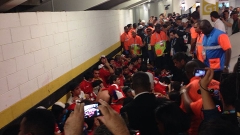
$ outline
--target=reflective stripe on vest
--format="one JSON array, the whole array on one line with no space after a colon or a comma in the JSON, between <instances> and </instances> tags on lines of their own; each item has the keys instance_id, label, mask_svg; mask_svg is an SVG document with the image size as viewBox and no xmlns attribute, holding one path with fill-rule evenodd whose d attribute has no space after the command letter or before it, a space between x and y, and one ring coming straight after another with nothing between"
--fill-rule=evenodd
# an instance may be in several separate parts
<instances>
[{"instance_id":1,"label":"reflective stripe on vest","mask_svg":"<svg viewBox=\"0 0 240 135\"><path fill-rule=\"evenodd\" d=\"M196 46L200 46L198 45L203 46L203 44L201 43L196 43Z\"/></svg>"},{"instance_id":2,"label":"reflective stripe on vest","mask_svg":"<svg viewBox=\"0 0 240 135\"><path fill-rule=\"evenodd\" d=\"M204 46L204 49L207 50L214 50L223 48L219 45L215 46Z\"/></svg>"}]
</instances>

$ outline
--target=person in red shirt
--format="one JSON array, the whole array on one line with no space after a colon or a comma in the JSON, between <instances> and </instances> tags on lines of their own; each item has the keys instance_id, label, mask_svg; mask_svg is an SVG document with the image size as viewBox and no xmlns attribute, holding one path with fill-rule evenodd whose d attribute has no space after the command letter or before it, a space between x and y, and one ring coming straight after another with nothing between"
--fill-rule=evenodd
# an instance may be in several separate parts
<instances>
[{"instance_id":1,"label":"person in red shirt","mask_svg":"<svg viewBox=\"0 0 240 135\"><path fill-rule=\"evenodd\" d=\"M143 46L142 40L140 36L137 35L135 31L132 31L132 36L128 42L127 44L130 52L133 58L134 57L142 55L141 47Z\"/></svg>"},{"instance_id":2,"label":"person in red shirt","mask_svg":"<svg viewBox=\"0 0 240 135\"><path fill-rule=\"evenodd\" d=\"M120 113L120 109L122 108L123 100L124 98L125 100L125 96L122 90L119 85L120 85L120 79L117 77L119 76L113 75L111 77L110 75L109 81L111 85L109 86L108 91L111 98L112 99L111 106L116 112Z\"/></svg>"},{"instance_id":3,"label":"person in red shirt","mask_svg":"<svg viewBox=\"0 0 240 135\"><path fill-rule=\"evenodd\" d=\"M115 75L117 75L120 81L119 87L120 86L122 89L124 87L125 77L124 79L122 68L117 68L115 71Z\"/></svg>"},{"instance_id":4,"label":"person in red shirt","mask_svg":"<svg viewBox=\"0 0 240 135\"><path fill-rule=\"evenodd\" d=\"M97 81L95 80L99 80L103 81L103 80L99 75L99 69L98 68L94 68L93 71L93 81L91 82Z\"/></svg>"},{"instance_id":5,"label":"person in red shirt","mask_svg":"<svg viewBox=\"0 0 240 135\"><path fill-rule=\"evenodd\" d=\"M122 71L123 69L123 75L126 79L127 76L132 76L132 74L129 69L128 66L123 66Z\"/></svg>"},{"instance_id":6,"label":"person in red shirt","mask_svg":"<svg viewBox=\"0 0 240 135\"><path fill-rule=\"evenodd\" d=\"M92 101L94 101L96 98L96 96L93 92L92 82L93 80L93 75L90 73L86 73L84 76L84 80L81 82L79 86L80 88L85 94L86 99L88 99Z\"/></svg>"},{"instance_id":7,"label":"person in red shirt","mask_svg":"<svg viewBox=\"0 0 240 135\"><path fill-rule=\"evenodd\" d=\"M102 64L100 64L98 68L99 68L99 77L103 79L103 83L106 88L107 86L107 81L110 75L113 74L114 74L114 70L113 69L110 65L108 61L105 56L101 56L100 61Z\"/></svg>"},{"instance_id":8,"label":"person in red shirt","mask_svg":"<svg viewBox=\"0 0 240 135\"><path fill-rule=\"evenodd\" d=\"M129 42L130 37L129 30L127 26L125 26L124 28L124 32L125 33L121 34L120 38L121 46L124 50L124 54L128 56L129 54L129 50L127 44L128 40Z\"/></svg>"},{"instance_id":9,"label":"person in red shirt","mask_svg":"<svg viewBox=\"0 0 240 135\"><path fill-rule=\"evenodd\" d=\"M133 63L133 69L131 69L135 72L137 72L139 69L141 65L139 65L138 61L138 57L133 58L131 59L131 63Z\"/></svg>"}]
</instances>

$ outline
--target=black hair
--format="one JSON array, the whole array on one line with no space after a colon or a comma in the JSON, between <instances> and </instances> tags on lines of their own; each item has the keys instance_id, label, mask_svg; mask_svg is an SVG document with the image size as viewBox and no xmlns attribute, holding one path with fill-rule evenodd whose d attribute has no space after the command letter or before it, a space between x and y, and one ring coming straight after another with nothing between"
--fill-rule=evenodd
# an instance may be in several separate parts
<instances>
[{"instance_id":1,"label":"black hair","mask_svg":"<svg viewBox=\"0 0 240 135\"><path fill-rule=\"evenodd\" d=\"M176 20L178 20L182 21L182 18L181 17L177 17Z\"/></svg>"},{"instance_id":2,"label":"black hair","mask_svg":"<svg viewBox=\"0 0 240 135\"><path fill-rule=\"evenodd\" d=\"M195 11L191 14L191 17L195 20L199 20L200 19L200 15L199 12Z\"/></svg>"},{"instance_id":3,"label":"black hair","mask_svg":"<svg viewBox=\"0 0 240 135\"><path fill-rule=\"evenodd\" d=\"M185 53L179 52L175 54L172 59L178 61L179 61L183 60L187 62L187 55Z\"/></svg>"},{"instance_id":4,"label":"black hair","mask_svg":"<svg viewBox=\"0 0 240 135\"><path fill-rule=\"evenodd\" d=\"M171 91L168 95L170 100L175 102L179 107L181 103L181 96L179 91Z\"/></svg>"},{"instance_id":5,"label":"black hair","mask_svg":"<svg viewBox=\"0 0 240 135\"><path fill-rule=\"evenodd\" d=\"M171 89L173 89L175 91L180 91L181 87L181 83L176 81L172 82L171 83Z\"/></svg>"},{"instance_id":6,"label":"black hair","mask_svg":"<svg viewBox=\"0 0 240 135\"><path fill-rule=\"evenodd\" d=\"M18 135L20 126L19 124L15 124L13 125L7 126L5 130L3 131L2 135Z\"/></svg>"},{"instance_id":7,"label":"black hair","mask_svg":"<svg viewBox=\"0 0 240 135\"><path fill-rule=\"evenodd\" d=\"M132 25L133 24L128 24L127 26L129 29Z\"/></svg>"},{"instance_id":8,"label":"black hair","mask_svg":"<svg viewBox=\"0 0 240 135\"><path fill-rule=\"evenodd\" d=\"M156 29L156 27L161 28L161 25L160 24L156 24L155 27Z\"/></svg>"},{"instance_id":9,"label":"black hair","mask_svg":"<svg viewBox=\"0 0 240 135\"><path fill-rule=\"evenodd\" d=\"M23 123L24 127L24 131L27 133L31 133L30 132L35 135L54 135L55 126L55 122L54 117L51 111L44 109L35 109L26 113L24 119L25 117L25 121Z\"/></svg>"},{"instance_id":10,"label":"black hair","mask_svg":"<svg viewBox=\"0 0 240 135\"><path fill-rule=\"evenodd\" d=\"M239 86L240 82L239 79L240 79L237 74L238 73L232 73L234 74L229 74L229 76L222 80L220 84L220 92L222 96L223 100L226 105L231 105L236 107L235 104L236 104L236 100L237 98L240 99L239 92L240 94ZM232 85L229 85L230 84ZM238 86L238 89L237 88ZM238 91L238 94L237 92Z\"/></svg>"},{"instance_id":11,"label":"black hair","mask_svg":"<svg viewBox=\"0 0 240 135\"><path fill-rule=\"evenodd\" d=\"M148 26L153 27L153 23L148 23Z\"/></svg>"},{"instance_id":12,"label":"black hair","mask_svg":"<svg viewBox=\"0 0 240 135\"><path fill-rule=\"evenodd\" d=\"M220 18L220 16L218 12L216 11L212 11L210 14L210 16L216 18Z\"/></svg>"},{"instance_id":13,"label":"black hair","mask_svg":"<svg viewBox=\"0 0 240 135\"><path fill-rule=\"evenodd\" d=\"M132 87L132 77L130 75L126 75L128 76L125 76L124 86Z\"/></svg>"},{"instance_id":14,"label":"black hair","mask_svg":"<svg viewBox=\"0 0 240 135\"><path fill-rule=\"evenodd\" d=\"M118 77L117 75L111 75L109 78L109 84L114 84L114 81L116 81Z\"/></svg>"},{"instance_id":15,"label":"black hair","mask_svg":"<svg viewBox=\"0 0 240 135\"><path fill-rule=\"evenodd\" d=\"M146 64L142 63L140 67L140 71L147 72L148 68Z\"/></svg>"},{"instance_id":16,"label":"black hair","mask_svg":"<svg viewBox=\"0 0 240 135\"><path fill-rule=\"evenodd\" d=\"M127 96L127 94L130 90L131 92L131 88L127 86L126 86L122 88L123 91L126 96Z\"/></svg>"},{"instance_id":17,"label":"black hair","mask_svg":"<svg viewBox=\"0 0 240 135\"><path fill-rule=\"evenodd\" d=\"M122 68L116 68L115 71L115 75L120 76L118 75L122 74L122 70L123 72Z\"/></svg>"},{"instance_id":18,"label":"black hair","mask_svg":"<svg viewBox=\"0 0 240 135\"><path fill-rule=\"evenodd\" d=\"M92 77L93 79L93 74L89 72L88 72L84 74L84 78L87 80L91 79Z\"/></svg>"},{"instance_id":19,"label":"black hair","mask_svg":"<svg viewBox=\"0 0 240 135\"><path fill-rule=\"evenodd\" d=\"M138 72L134 74L132 78L132 87L134 90L139 92L140 91L150 91L151 87L150 84L149 77L146 73L142 72Z\"/></svg>"},{"instance_id":20,"label":"black hair","mask_svg":"<svg viewBox=\"0 0 240 135\"><path fill-rule=\"evenodd\" d=\"M93 88L98 86L102 83L104 83L100 80L94 80L96 81L92 82L92 86Z\"/></svg>"},{"instance_id":21,"label":"black hair","mask_svg":"<svg viewBox=\"0 0 240 135\"><path fill-rule=\"evenodd\" d=\"M138 59L139 58L135 57L131 59L131 63L135 63L134 62L138 61Z\"/></svg>"},{"instance_id":22,"label":"black hair","mask_svg":"<svg viewBox=\"0 0 240 135\"><path fill-rule=\"evenodd\" d=\"M167 28L169 26L167 24L163 24L162 26L163 28Z\"/></svg>"},{"instance_id":23,"label":"black hair","mask_svg":"<svg viewBox=\"0 0 240 135\"><path fill-rule=\"evenodd\" d=\"M129 28L128 27L128 26L124 26L124 30Z\"/></svg>"},{"instance_id":24,"label":"black hair","mask_svg":"<svg viewBox=\"0 0 240 135\"><path fill-rule=\"evenodd\" d=\"M190 118L187 114L182 111L178 105L171 101L166 101L164 102L156 108L155 112L155 116L158 122L162 123L164 127L164 135L169 135L181 133L185 132L189 129L190 125Z\"/></svg>"},{"instance_id":25,"label":"black hair","mask_svg":"<svg viewBox=\"0 0 240 135\"><path fill-rule=\"evenodd\" d=\"M74 91L79 85L80 84L75 81L74 81L70 83L69 88L70 91Z\"/></svg>"},{"instance_id":26,"label":"black hair","mask_svg":"<svg viewBox=\"0 0 240 135\"><path fill-rule=\"evenodd\" d=\"M115 57L115 61L119 60L117 59L122 57L120 56L122 55L116 55Z\"/></svg>"},{"instance_id":27,"label":"black hair","mask_svg":"<svg viewBox=\"0 0 240 135\"><path fill-rule=\"evenodd\" d=\"M133 62L129 62L127 65L127 66L132 65L134 65Z\"/></svg>"},{"instance_id":28,"label":"black hair","mask_svg":"<svg viewBox=\"0 0 240 135\"><path fill-rule=\"evenodd\" d=\"M176 30L172 30L168 33L171 33L176 34Z\"/></svg>"},{"instance_id":29,"label":"black hair","mask_svg":"<svg viewBox=\"0 0 240 135\"><path fill-rule=\"evenodd\" d=\"M198 133L198 135L239 135L239 132L236 126L235 126L231 123L220 118L215 118L217 119L212 119L206 122L204 122L200 125Z\"/></svg>"},{"instance_id":30,"label":"black hair","mask_svg":"<svg viewBox=\"0 0 240 135\"><path fill-rule=\"evenodd\" d=\"M58 121L60 115L61 116L63 114L63 110L65 109L60 106L55 104L53 105L51 110L54 116L56 121Z\"/></svg>"},{"instance_id":31,"label":"black hair","mask_svg":"<svg viewBox=\"0 0 240 135\"><path fill-rule=\"evenodd\" d=\"M160 69L156 69L154 72L154 73L156 77L160 75L161 74L161 70Z\"/></svg>"},{"instance_id":32,"label":"black hair","mask_svg":"<svg viewBox=\"0 0 240 135\"><path fill-rule=\"evenodd\" d=\"M133 28L136 29L137 28L137 24L135 23L133 23Z\"/></svg>"},{"instance_id":33,"label":"black hair","mask_svg":"<svg viewBox=\"0 0 240 135\"><path fill-rule=\"evenodd\" d=\"M228 10L224 10L223 14L224 13L227 12L229 15L229 11Z\"/></svg>"},{"instance_id":34,"label":"black hair","mask_svg":"<svg viewBox=\"0 0 240 135\"><path fill-rule=\"evenodd\" d=\"M92 72L97 71L99 71L99 68L98 67L94 67L92 70Z\"/></svg>"},{"instance_id":35,"label":"black hair","mask_svg":"<svg viewBox=\"0 0 240 135\"><path fill-rule=\"evenodd\" d=\"M198 10L200 7L201 6L197 6L196 9L197 12Z\"/></svg>"},{"instance_id":36,"label":"black hair","mask_svg":"<svg viewBox=\"0 0 240 135\"><path fill-rule=\"evenodd\" d=\"M128 69L128 66L124 66L123 65L122 70Z\"/></svg>"},{"instance_id":37,"label":"black hair","mask_svg":"<svg viewBox=\"0 0 240 135\"><path fill-rule=\"evenodd\" d=\"M160 79L160 82L164 83L163 82L168 85L171 83L170 79L167 77L163 77Z\"/></svg>"}]
</instances>

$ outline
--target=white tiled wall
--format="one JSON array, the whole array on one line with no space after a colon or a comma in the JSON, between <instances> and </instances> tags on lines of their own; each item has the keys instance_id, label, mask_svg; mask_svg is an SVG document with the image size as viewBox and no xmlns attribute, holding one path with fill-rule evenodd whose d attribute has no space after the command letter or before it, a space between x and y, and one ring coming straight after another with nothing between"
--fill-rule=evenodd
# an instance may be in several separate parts
<instances>
[{"instance_id":1,"label":"white tiled wall","mask_svg":"<svg viewBox=\"0 0 240 135\"><path fill-rule=\"evenodd\" d=\"M5 109L57 78L72 69L78 66L87 60L119 41L119 36L123 31L123 27L129 23L132 23L132 11L122 11L91 11L69 12L52 12L22 13L0 14L0 111Z\"/></svg>"}]
</instances>

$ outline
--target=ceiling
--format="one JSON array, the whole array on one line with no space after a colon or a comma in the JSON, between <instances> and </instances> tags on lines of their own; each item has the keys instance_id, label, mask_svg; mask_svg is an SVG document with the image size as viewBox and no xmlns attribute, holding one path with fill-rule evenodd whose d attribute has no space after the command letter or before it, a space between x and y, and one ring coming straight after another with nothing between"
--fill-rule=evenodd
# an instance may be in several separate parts
<instances>
[{"instance_id":1,"label":"ceiling","mask_svg":"<svg viewBox=\"0 0 240 135\"><path fill-rule=\"evenodd\" d=\"M95 10L109 10L128 9L137 6L137 5L151 1L155 1L153 0L0 0L0 12L26 12L47 11L74 11Z\"/></svg>"}]
</instances>

